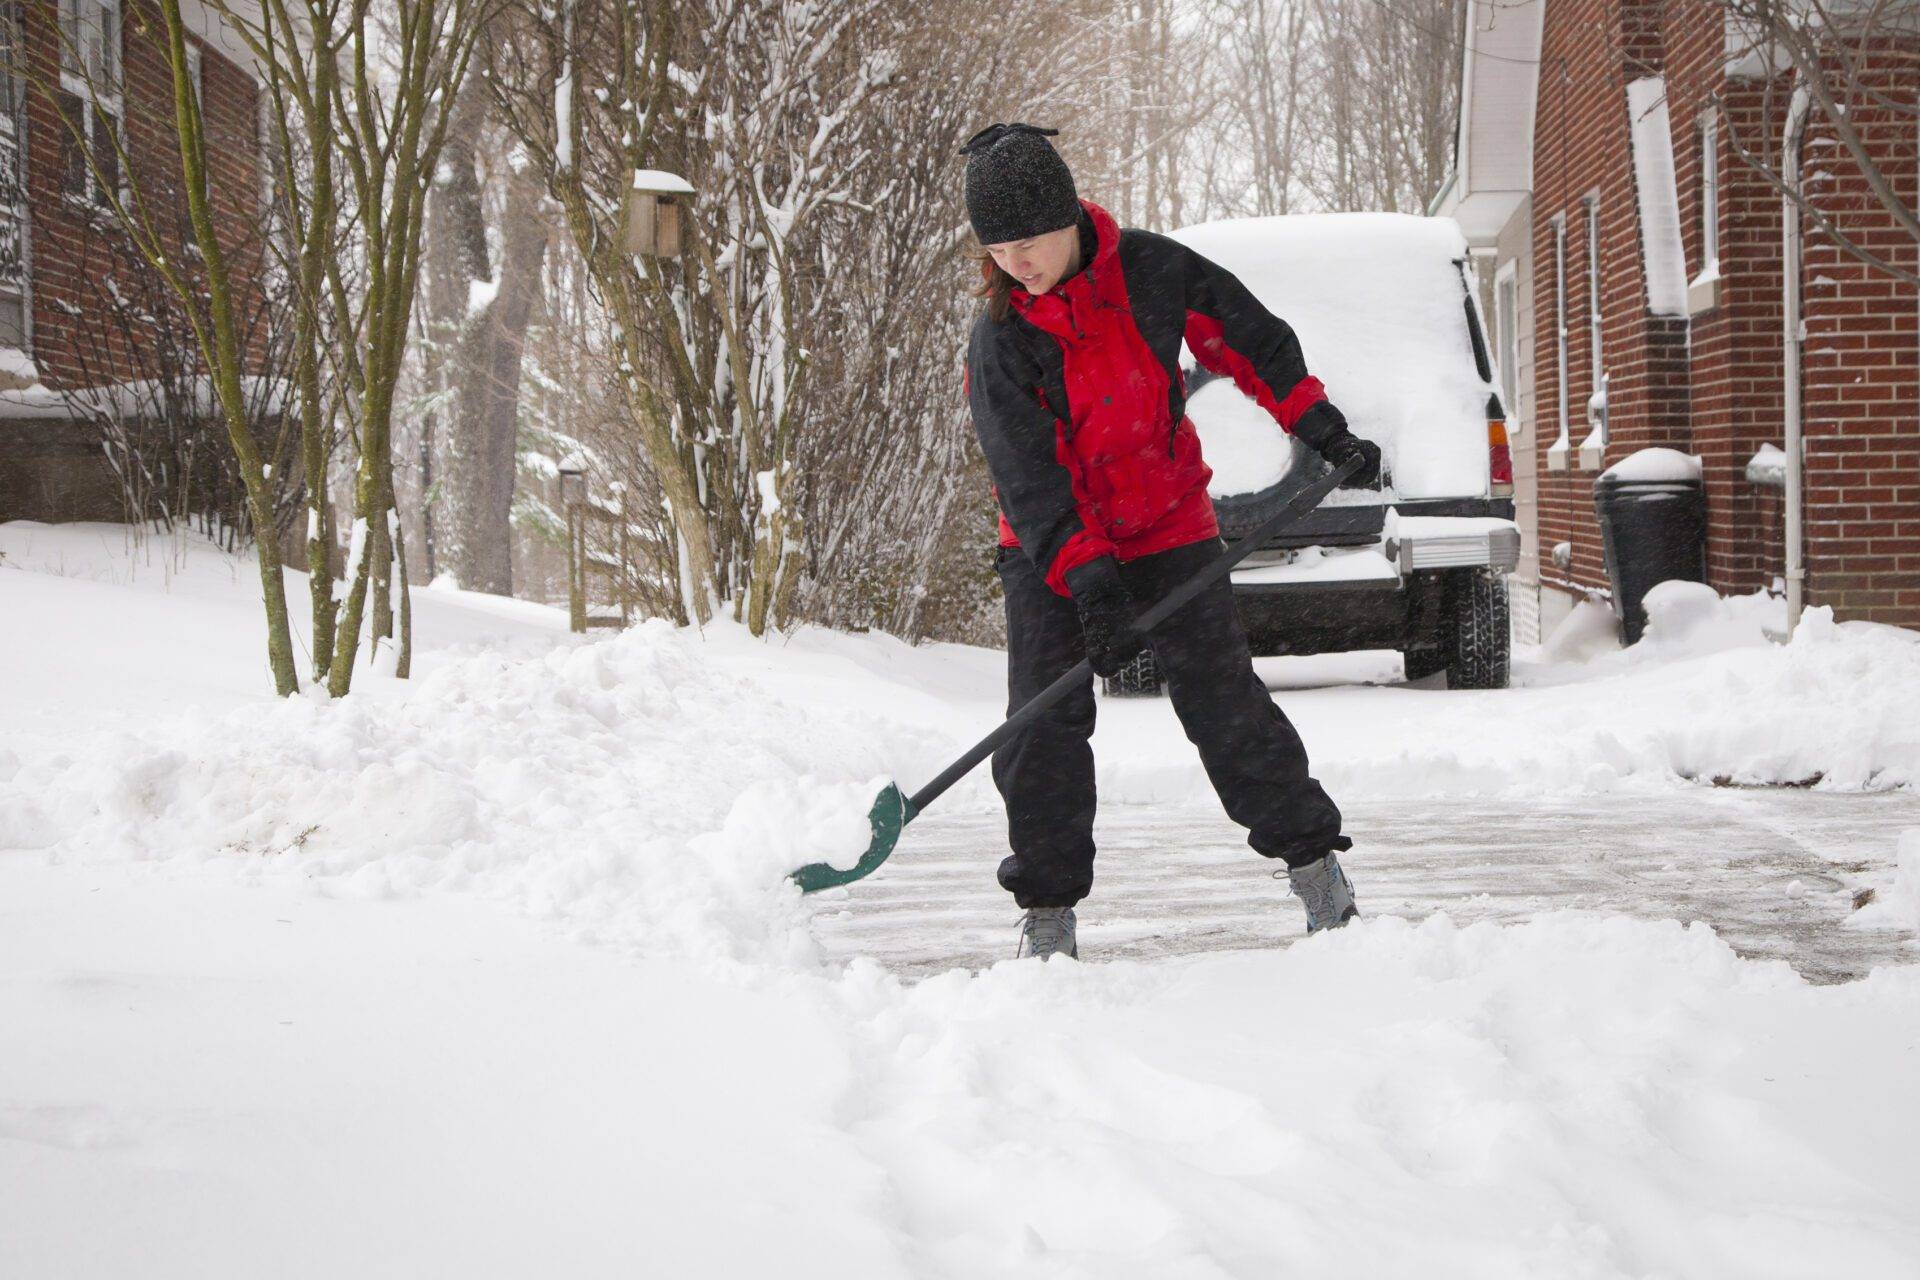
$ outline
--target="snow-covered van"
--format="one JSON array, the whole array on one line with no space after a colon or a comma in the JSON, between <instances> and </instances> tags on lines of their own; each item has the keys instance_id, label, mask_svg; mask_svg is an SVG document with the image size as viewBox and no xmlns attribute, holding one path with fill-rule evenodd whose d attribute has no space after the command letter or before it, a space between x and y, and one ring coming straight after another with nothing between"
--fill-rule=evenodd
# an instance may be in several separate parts
<instances>
[{"instance_id":1,"label":"snow-covered van","mask_svg":"<svg viewBox=\"0 0 1920 1280\"><path fill-rule=\"evenodd\" d=\"M1513 518L1511 459L1488 344L1468 278L1466 240L1452 219L1383 213L1354 213L1227 220L1185 228L1171 234L1234 273L1268 309L1295 328L1307 364L1354 431L1381 446L1384 478L1381 490L1339 490L1315 512L1253 553L1232 576L1239 612L1257 656L1384 648L1402 651L1410 680L1444 671L1451 688L1500 688L1509 678L1509 631L1506 577L1518 560L1519 534ZM1327 469L1316 453L1288 435L1229 379L1199 368L1183 353L1187 408L1214 473L1210 488L1224 536L1232 542ZM1161 683L1149 653L1107 686L1110 693L1155 693Z\"/></svg>"}]
</instances>

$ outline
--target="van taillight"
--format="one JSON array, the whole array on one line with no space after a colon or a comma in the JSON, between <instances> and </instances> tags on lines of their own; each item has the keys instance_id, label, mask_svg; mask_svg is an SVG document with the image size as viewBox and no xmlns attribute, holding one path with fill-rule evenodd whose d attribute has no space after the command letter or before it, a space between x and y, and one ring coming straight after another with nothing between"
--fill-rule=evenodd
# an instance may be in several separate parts
<instances>
[{"instance_id":1,"label":"van taillight","mask_svg":"<svg viewBox=\"0 0 1920 1280\"><path fill-rule=\"evenodd\" d=\"M1491 418L1488 420L1489 464L1492 497L1512 497L1514 491L1512 457L1504 420Z\"/></svg>"}]
</instances>

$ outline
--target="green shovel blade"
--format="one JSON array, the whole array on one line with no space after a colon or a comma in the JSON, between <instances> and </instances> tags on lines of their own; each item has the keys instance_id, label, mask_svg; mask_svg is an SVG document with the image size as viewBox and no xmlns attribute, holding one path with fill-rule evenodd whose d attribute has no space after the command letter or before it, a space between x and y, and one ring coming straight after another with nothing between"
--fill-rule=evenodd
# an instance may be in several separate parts
<instances>
[{"instance_id":1,"label":"green shovel blade","mask_svg":"<svg viewBox=\"0 0 1920 1280\"><path fill-rule=\"evenodd\" d=\"M866 876L878 868L891 854L905 825L912 820L915 813L911 801L891 782L877 797L869 813L871 834L869 848L852 868L843 870L824 862L806 865L791 873L790 878L806 893L849 884Z\"/></svg>"}]
</instances>

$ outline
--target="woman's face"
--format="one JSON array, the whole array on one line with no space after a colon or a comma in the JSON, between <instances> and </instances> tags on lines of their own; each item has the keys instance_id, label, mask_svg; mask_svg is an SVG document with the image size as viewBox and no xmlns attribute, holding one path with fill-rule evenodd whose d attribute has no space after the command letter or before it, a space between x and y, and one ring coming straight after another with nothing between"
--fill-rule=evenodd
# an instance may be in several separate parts
<instances>
[{"instance_id":1,"label":"woman's face","mask_svg":"<svg viewBox=\"0 0 1920 1280\"><path fill-rule=\"evenodd\" d=\"M1069 226L1026 239L986 245L995 263L1031 295L1045 294L1064 277L1077 248L1078 226Z\"/></svg>"}]
</instances>

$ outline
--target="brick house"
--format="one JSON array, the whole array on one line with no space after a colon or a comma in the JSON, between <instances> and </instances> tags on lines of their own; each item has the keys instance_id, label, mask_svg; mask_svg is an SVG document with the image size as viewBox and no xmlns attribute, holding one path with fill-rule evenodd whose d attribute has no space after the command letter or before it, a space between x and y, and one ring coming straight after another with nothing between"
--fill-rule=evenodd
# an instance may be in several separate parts
<instances>
[{"instance_id":1,"label":"brick house","mask_svg":"<svg viewBox=\"0 0 1920 1280\"><path fill-rule=\"evenodd\" d=\"M1708 581L1723 593L1746 593L1784 582L1787 498L1780 463L1788 412L1787 311L1799 308L1804 601L1832 606L1837 616L1920 627L1920 294L1847 253L1810 217L1796 214L1802 262L1793 283L1783 272L1786 197L1739 157L1731 134L1767 145L1778 170L1792 120L1808 200L1859 242L1910 272L1920 267L1915 240L1870 199L1859 167L1832 162L1837 144L1817 111L1794 116L1796 73L1757 54L1722 5L1703 0L1470 0L1454 170L1430 210L1459 220L1476 257L1514 434L1517 515L1523 526L1523 558L1512 590L1515 625L1523 642L1546 635L1582 596L1608 586L1591 488L1600 471L1644 446L1672 447L1701 458L1709 506ZM1860 94L1846 115L1907 207L1920 207L1920 77L1914 71L1920 39L1869 56L1865 81L1902 110Z\"/></svg>"},{"instance_id":2,"label":"brick house","mask_svg":"<svg viewBox=\"0 0 1920 1280\"><path fill-rule=\"evenodd\" d=\"M191 257L191 234L181 200L172 83L158 8L145 0L12 0L0 3L0 63L10 70L0 111L0 520L123 519L126 507L96 423L108 411L135 419L159 412L157 353L192 362L191 334L165 318L164 288L105 210L102 182L117 182L124 198L137 185L162 238ZM205 117L217 222L223 247L259 239L263 198L258 96L250 56L197 0L183 0L191 64ZM63 121L87 119L94 164ZM247 297L250 254L236 253L236 285ZM128 175L118 174L120 150L128 157Z\"/></svg>"}]
</instances>

